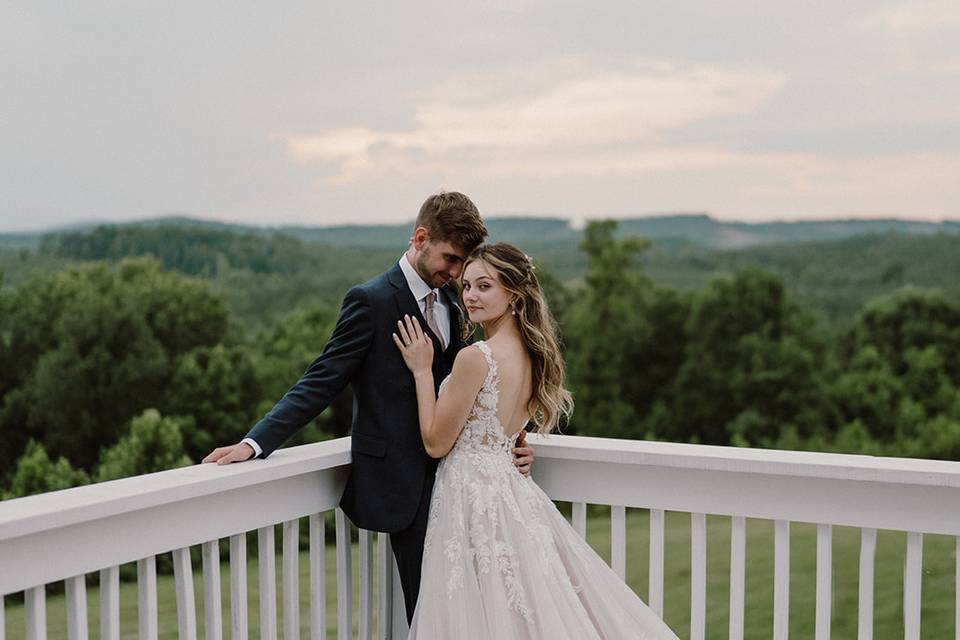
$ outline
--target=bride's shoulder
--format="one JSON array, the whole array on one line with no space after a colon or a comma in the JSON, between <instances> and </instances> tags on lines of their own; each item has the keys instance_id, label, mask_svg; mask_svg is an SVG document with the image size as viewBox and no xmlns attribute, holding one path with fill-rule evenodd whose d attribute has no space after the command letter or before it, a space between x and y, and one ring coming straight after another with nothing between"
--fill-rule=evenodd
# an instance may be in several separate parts
<instances>
[{"instance_id":1,"label":"bride's shoulder","mask_svg":"<svg viewBox=\"0 0 960 640\"><path fill-rule=\"evenodd\" d=\"M453 367L453 371L469 377L485 377L488 367L487 359L482 350L483 343L479 342L465 347L458 352L455 358Z\"/></svg>"},{"instance_id":2,"label":"bride's shoulder","mask_svg":"<svg viewBox=\"0 0 960 640\"><path fill-rule=\"evenodd\" d=\"M481 342L477 342L462 348L457 354L455 358L455 366L457 363L468 364L472 364L483 363L486 367L486 358L483 351L485 343Z\"/></svg>"}]
</instances>

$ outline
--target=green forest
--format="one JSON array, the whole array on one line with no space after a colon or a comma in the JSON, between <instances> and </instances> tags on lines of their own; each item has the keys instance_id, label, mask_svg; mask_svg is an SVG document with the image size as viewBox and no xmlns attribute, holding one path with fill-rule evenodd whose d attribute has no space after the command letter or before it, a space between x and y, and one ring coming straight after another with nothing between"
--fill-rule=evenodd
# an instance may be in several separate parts
<instances>
[{"instance_id":1,"label":"green forest","mask_svg":"<svg viewBox=\"0 0 960 640\"><path fill-rule=\"evenodd\" d=\"M579 232L550 221L490 221L491 239L514 241L532 255L562 336L576 409L565 434L960 460L960 238L954 229L921 230L875 226L831 237L799 227L759 240L724 247L719 233L697 243L704 222L693 217L692 233L606 221L591 222ZM7 455L0 457L0 495L9 498L195 463L215 446L235 442L276 401L325 346L346 289L388 268L403 252L408 228L345 229L340 235L303 229L280 233L169 220L159 224L112 225L0 241L0 427ZM288 444L343 436L350 426L349 390Z\"/></svg>"}]
</instances>

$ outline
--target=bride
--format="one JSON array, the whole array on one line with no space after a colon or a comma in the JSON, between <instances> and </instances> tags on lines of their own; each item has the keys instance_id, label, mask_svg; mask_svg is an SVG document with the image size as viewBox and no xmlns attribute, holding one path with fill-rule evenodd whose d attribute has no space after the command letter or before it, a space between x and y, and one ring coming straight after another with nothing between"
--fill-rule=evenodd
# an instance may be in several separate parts
<instances>
[{"instance_id":1,"label":"bride","mask_svg":"<svg viewBox=\"0 0 960 640\"><path fill-rule=\"evenodd\" d=\"M405 317L393 337L415 379L421 435L428 454L441 460L432 496L422 564L422 581L410 633L410 639L612 639L676 639L676 635L646 606L573 529L532 479L521 475L512 462L511 448L518 435L531 420L539 432L548 433L572 408L572 397L564 387L564 368L551 317L529 258L512 244L498 243L479 247L467 260L462 273L463 301L471 322L482 324L485 339L459 352L451 374L441 383L439 397L435 397L432 375L432 343L415 318Z\"/></svg>"}]
</instances>

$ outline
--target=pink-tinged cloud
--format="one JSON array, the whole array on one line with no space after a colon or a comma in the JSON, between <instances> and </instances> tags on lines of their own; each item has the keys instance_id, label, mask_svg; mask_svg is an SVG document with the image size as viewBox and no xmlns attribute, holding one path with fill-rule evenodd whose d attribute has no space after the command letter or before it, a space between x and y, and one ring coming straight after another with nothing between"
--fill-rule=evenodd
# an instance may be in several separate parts
<instances>
[{"instance_id":1,"label":"pink-tinged cloud","mask_svg":"<svg viewBox=\"0 0 960 640\"><path fill-rule=\"evenodd\" d=\"M415 111L414 126L406 130L378 130L362 127L334 129L311 135L291 135L284 137L289 156L301 163L317 162L334 170L328 182L342 184L393 174L409 175L434 172L440 167L445 172L496 175L506 171L537 175L579 174L592 176L599 172L626 171L722 163L728 154L718 149L667 147L660 141L661 133L713 118L743 117L757 111L785 82L784 76L769 72L644 60L611 70L586 72L590 65L556 65L549 67L557 76L553 82L535 79L538 90L521 96L501 95L490 99L499 78L494 74L476 79L481 85L466 93L440 87ZM470 96L489 96L473 103Z\"/></svg>"}]
</instances>

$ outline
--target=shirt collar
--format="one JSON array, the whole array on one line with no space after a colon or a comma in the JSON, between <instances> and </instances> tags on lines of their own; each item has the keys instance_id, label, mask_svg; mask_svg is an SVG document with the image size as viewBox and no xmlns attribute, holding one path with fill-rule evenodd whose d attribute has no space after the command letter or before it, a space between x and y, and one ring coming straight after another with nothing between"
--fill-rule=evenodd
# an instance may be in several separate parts
<instances>
[{"instance_id":1,"label":"shirt collar","mask_svg":"<svg viewBox=\"0 0 960 640\"><path fill-rule=\"evenodd\" d=\"M407 258L406 254L400 256L399 265L406 279L409 288L418 302L423 299L433 290L422 278L416 271Z\"/></svg>"}]
</instances>

